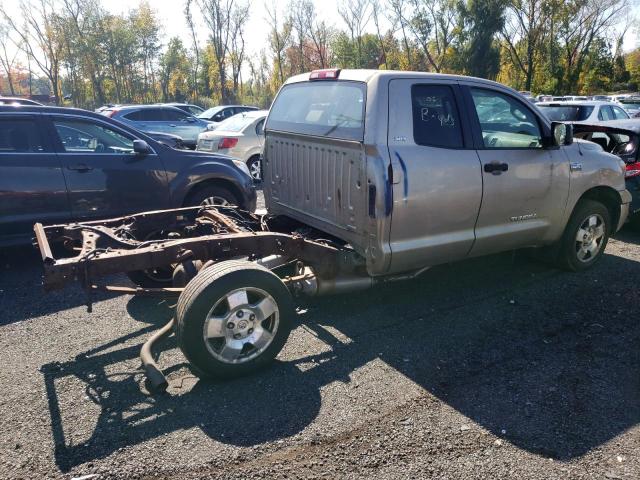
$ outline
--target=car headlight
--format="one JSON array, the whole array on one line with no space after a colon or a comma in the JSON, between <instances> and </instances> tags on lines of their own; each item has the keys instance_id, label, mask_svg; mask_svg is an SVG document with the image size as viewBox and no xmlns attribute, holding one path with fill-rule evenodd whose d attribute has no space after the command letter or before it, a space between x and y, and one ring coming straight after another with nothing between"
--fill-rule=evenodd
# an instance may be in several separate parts
<instances>
[{"instance_id":1,"label":"car headlight","mask_svg":"<svg viewBox=\"0 0 640 480\"><path fill-rule=\"evenodd\" d=\"M239 160L233 160L233 162L238 168L249 176L251 176L251 174L247 165L243 161Z\"/></svg>"}]
</instances>

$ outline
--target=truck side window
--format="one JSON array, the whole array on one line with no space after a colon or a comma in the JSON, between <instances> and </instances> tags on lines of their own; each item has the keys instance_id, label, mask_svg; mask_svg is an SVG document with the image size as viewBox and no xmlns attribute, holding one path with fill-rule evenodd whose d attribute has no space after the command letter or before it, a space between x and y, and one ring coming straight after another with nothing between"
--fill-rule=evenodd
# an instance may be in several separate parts
<instances>
[{"instance_id":1,"label":"truck side window","mask_svg":"<svg viewBox=\"0 0 640 480\"><path fill-rule=\"evenodd\" d=\"M451 87L440 85L414 85L411 90L412 100L414 142L419 145L449 148L463 148L462 133L455 98Z\"/></svg>"},{"instance_id":2,"label":"truck side window","mask_svg":"<svg viewBox=\"0 0 640 480\"><path fill-rule=\"evenodd\" d=\"M522 102L505 94L492 90L472 88L471 92L481 129L484 147L488 149L542 148L541 133L537 118L533 112Z\"/></svg>"}]
</instances>

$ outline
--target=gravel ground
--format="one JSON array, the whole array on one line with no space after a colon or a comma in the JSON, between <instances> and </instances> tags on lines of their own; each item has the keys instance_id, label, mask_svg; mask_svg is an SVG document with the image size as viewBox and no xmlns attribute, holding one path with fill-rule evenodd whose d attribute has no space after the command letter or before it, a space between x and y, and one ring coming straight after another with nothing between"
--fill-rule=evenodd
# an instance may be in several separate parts
<instances>
[{"instance_id":1,"label":"gravel ground","mask_svg":"<svg viewBox=\"0 0 640 480\"><path fill-rule=\"evenodd\" d=\"M577 478L640 479L640 341L640 234L623 232L611 242L600 265L585 274L568 274L531 261L521 254L499 255L433 268L416 281L304 304L299 311L299 324L274 366L249 378L219 383L200 381L191 374L173 339L167 340L160 361L171 383L167 395L148 396L137 356L141 345L151 332L171 318L171 304L157 299L98 295L92 315L86 312L83 293L74 286L46 296L40 289L40 262L32 250L11 250L1 253L0 300L3 314L0 323L0 478L69 478L92 474L101 479L276 478Z\"/></svg>"}]
</instances>

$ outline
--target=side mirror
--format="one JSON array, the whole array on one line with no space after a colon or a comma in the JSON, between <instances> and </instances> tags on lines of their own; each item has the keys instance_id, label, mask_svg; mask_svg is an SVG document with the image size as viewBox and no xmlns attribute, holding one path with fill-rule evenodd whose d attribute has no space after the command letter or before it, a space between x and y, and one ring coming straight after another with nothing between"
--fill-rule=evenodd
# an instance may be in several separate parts
<instances>
[{"instance_id":1,"label":"side mirror","mask_svg":"<svg viewBox=\"0 0 640 480\"><path fill-rule=\"evenodd\" d=\"M552 130L553 142L554 146L560 146L571 145L573 142L573 127L572 125L560 122L552 122Z\"/></svg>"},{"instance_id":2,"label":"side mirror","mask_svg":"<svg viewBox=\"0 0 640 480\"><path fill-rule=\"evenodd\" d=\"M148 154L152 151L146 141L137 139L133 141L133 152L137 155L144 155Z\"/></svg>"},{"instance_id":3,"label":"side mirror","mask_svg":"<svg viewBox=\"0 0 640 480\"><path fill-rule=\"evenodd\" d=\"M196 118L192 117L186 117L186 121L189 123L195 123L197 121Z\"/></svg>"}]
</instances>

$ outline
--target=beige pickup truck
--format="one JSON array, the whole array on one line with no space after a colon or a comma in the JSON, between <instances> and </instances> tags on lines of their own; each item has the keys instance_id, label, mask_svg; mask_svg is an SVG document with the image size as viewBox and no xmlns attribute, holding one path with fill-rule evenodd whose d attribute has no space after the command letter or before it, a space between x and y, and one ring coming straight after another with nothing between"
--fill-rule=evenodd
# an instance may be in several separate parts
<instances>
[{"instance_id":1,"label":"beige pickup truck","mask_svg":"<svg viewBox=\"0 0 640 480\"><path fill-rule=\"evenodd\" d=\"M270 362L284 346L295 319L294 306L296 296L346 292L392 281L411 279L433 265L512 249L533 248L563 267L575 271L589 268L601 258L609 237L625 223L631 196L625 188L624 163L594 143L573 139L571 126L550 122L516 91L494 82L468 77L411 72L346 70L320 70L290 78L277 95L266 122L263 158L263 182L268 215L258 215L225 206L206 206L139 214L106 221L47 227L36 225L36 233L45 265L45 287L54 289L75 278L91 289L96 278L115 272L144 271L166 279L165 292L180 294L174 322L162 332L176 331L178 344L198 375L230 377L248 373ZM72 249L71 257L54 259L48 242L61 239ZM130 293L153 291L143 284Z\"/></svg>"}]
</instances>

